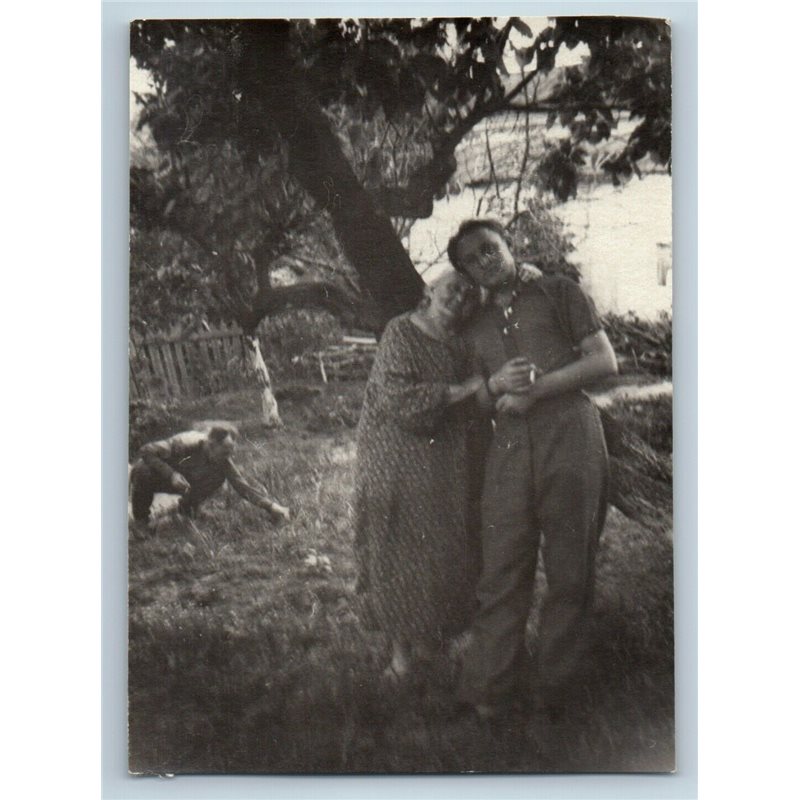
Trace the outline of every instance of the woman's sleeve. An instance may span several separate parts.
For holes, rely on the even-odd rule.
[[[390,324],[386,329],[380,343],[376,359],[374,402],[379,414],[391,420],[400,427],[414,433],[432,432],[438,424],[448,404],[448,387],[446,383],[421,374],[415,352],[417,344],[398,329],[397,325]]]

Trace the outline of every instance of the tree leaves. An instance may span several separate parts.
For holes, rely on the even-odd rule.
[[[544,190],[551,193],[561,202],[577,196],[579,167],[585,162],[586,153],[584,149],[579,146],[574,146],[570,139],[564,139],[556,145],[548,145],[544,155],[534,173],[534,178],[538,186]]]
[[[604,167],[616,182],[637,172],[637,162],[649,155],[655,162],[669,166],[671,158],[671,40],[669,27],[665,20],[638,18],[594,17],[587,18],[562,17],[556,20],[552,41],[556,49],[563,44],[571,49],[582,43],[587,44],[591,53],[587,64],[570,75],[556,98],[558,102],[583,111],[588,120],[590,112],[596,112],[589,123],[571,127],[572,138],[595,144],[609,137],[616,124],[612,108],[627,110],[631,116],[643,119],[621,151],[608,161]]]
[[[518,17],[512,17],[510,21],[511,26],[525,36],[533,39],[533,33],[529,26]]]
[[[671,96],[670,31],[664,21],[607,17],[557,18],[524,47],[509,41],[510,29],[531,40],[531,27],[516,17],[500,28],[492,17],[444,19],[277,20],[257,23],[274,27],[285,50],[284,67],[302,77],[303,97],[287,94],[286,101],[324,110],[356,175],[380,207],[412,216],[426,215],[452,175],[455,145],[483,115],[504,108],[505,57],[513,50],[520,72],[550,73],[558,87],[545,123],[549,129],[559,120],[570,138],[548,147],[533,174],[537,184],[560,200],[575,196],[587,146],[610,141],[622,109],[638,122],[624,146],[595,161],[616,182],[635,174],[645,156],[669,167],[671,156]],[[260,107],[246,88],[265,79],[263,63],[250,64],[248,75],[242,62],[249,22],[236,20],[147,20],[131,25],[131,55],[153,77],[154,93],[141,96],[140,130],[151,135],[155,152],[137,156],[131,171],[132,281],[159,282],[166,290],[155,311],[146,307],[147,292],[132,292],[132,316],[175,314],[227,315],[244,296],[269,280],[270,266],[288,253],[315,252],[335,270],[346,270],[323,208],[314,206],[289,178],[285,137],[274,122],[281,103]],[[591,54],[580,65],[553,72],[560,47],[575,48],[583,42]],[[287,80],[286,93],[299,90]],[[324,152],[312,155],[324,164]]]

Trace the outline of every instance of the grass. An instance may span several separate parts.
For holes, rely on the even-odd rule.
[[[523,713],[494,726],[451,714],[451,687],[457,665],[443,655],[425,681],[396,691],[381,681],[387,642],[360,627],[353,603],[355,574],[349,518],[355,450],[353,424],[362,386],[329,385],[322,394],[289,393],[281,403],[285,428],[269,433],[259,429],[255,398],[246,393],[215,396],[180,409],[185,419],[224,418],[240,421],[244,436],[237,459],[247,475],[262,482],[277,499],[292,506],[293,520],[282,528],[272,527],[264,514],[226,489],[206,504],[198,519],[188,523],[169,515],[159,520],[152,537],[129,543],[129,724],[130,770],[145,773],[365,773],[670,771],[673,767],[672,550],[670,537],[638,526],[612,510],[601,545],[594,624],[597,642],[571,711],[556,722]],[[531,646],[535,646],[536,604],[531,617]],[[537,596],[541,598],[543,575],[538,575]]]

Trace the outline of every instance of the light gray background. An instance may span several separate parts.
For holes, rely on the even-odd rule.
[[[107,798],[301,798],[306,797],[357,798],[434,797],[484,798],[491,794],[509,798],[574,799],[693,798],[697,796],[697,11],[695,2],[435,2],[265,2],[106,2],[102,3],[102,660],[102,797]],[[128,196],[129,56],[128,23],[136,18],[238,17],[429,16],[489,15],[541,16],[587,14],[669,17],[673,24],[673,116],[674,404],[675,513],[676,735],[678,772],[673,775],[395,776],[334,777],[288,776],[181,776],[171,779],[129,777],[127,773],[127,632],[126,609],[127,565]]]

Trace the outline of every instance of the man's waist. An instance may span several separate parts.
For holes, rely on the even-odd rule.
[[[580,388],[548,397],[536,400],[525,414],[500,414],[495,410],[492,415],[496,426],[507,426],[518,427],[532,421],[545,419],[552,423],[553,418],[581,412],[586,408],[591,409],[593,405],[591,399]]]

